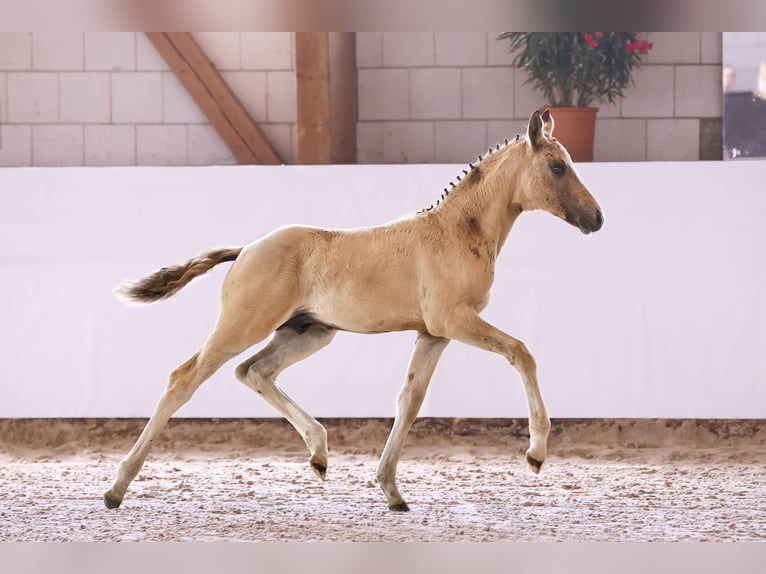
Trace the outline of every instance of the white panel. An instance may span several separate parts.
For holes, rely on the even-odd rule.
[[[144,307],[123,306],[110,293],[116,284],[192,256],[212,246],[247,243],[279,225],[296,222],[335,227],[352,227],[383,222],[431,203],[462,165],[402,166],[0,169],[0,318],[4,338],[0,350],[0,417],[144,417],[150,414],[170,371],[196,351],[210,331],[218,313],[219,291],[227,266],[223,265],[167,301]],[[681,163],[583,164],[578,168],[605,211],[605,229],[589,237],[545,213],[524,214],[516,224],[498,264],[493,299],[483,316],[527,343],[537,360],[541,387],[552,417],[766,417],[766,229],[766,197],[762,190],[766,161]],[[317,417],[391,416],[414,339],[412,332],[369,336],[341,333],[330,347],[283,373],[280,384]],[[422,416],[525,417],[527,411],[518,375],[499,357],[452,342],[436,371]],[[275,416],[260,398],[234,380],[236,360],[224,366],[178,414],[193,417]]]

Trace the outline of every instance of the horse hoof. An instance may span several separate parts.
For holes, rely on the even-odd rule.
[[[318,475],[321,480],[326,480],[327,465],[323,463],[311,459],[309,461],[313,471]]]
[[[397,504],[389,506],[390,510],[396,512],[408,512],[411,510],[410,509],[406,502],[402,502]]]
[[[123,499],[119,499],[108,493],[105,493],[103,498],[106,508],[110,509],[114,509],[119,507]]]
[[[539,474],[543,462],[538,460],[527,454],[526,456],[526,460],[535,474]]]

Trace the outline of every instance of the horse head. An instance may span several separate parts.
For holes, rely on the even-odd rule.
[[[597,202],[580,179],[575,169],[570,155],[561,143],[552,136],[555,122],[548,108],[542,112],[536,110],[531,116],[528,124],[524,148],[525,161],[527,165],[520,189],[516,190],[514,201],[524,210],[541,209],[561,218],[579,229],[586,234],[600,230],[603,224],[603,214]]]

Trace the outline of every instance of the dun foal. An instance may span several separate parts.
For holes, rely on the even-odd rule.
[[[377,227],[341,231],[299,226],[282,227],[247,246],[212,250],[184,263],[161,270],[121,289],[125,298],[150,303],[171,296],[196,277],[220,263],[234,261],[223,285],[221,311],[213,332],[197,353],[173,371],[153,414],[133,448],[119,464],[116,479],[103,498],[107,508],[118,508],[131,481],[140,470],[155,439],[171,417],[220,366],[273,333],[270,343],[236,368],[236,378],[259,394],[294,426],[308,446],[310,466],[324,480],[328,461],[326,429],[279,388],[275,380],[284,369],[329,345],[338,330],[363,333],[415,330],[418,335],[405,383],[397,399],[395,420],[377,468],[377,478],[391,510],[409,510],[395,483],[396,470],[405,439],[422,403],[434,369],[447,344],[453,339],[503,355],[519,372],[528,400],[530,444],[525,457],[533,472],[538,472],[546,457],[549,420],[538,386],[535,361],[523,343],[483,320],[479,314],[488,303],[495,262],[515,220],[524,211],[543,209],[561,218],[588,234],[601,228],[603,220],[599,206],[578,177],[565,148],[552,136],[554,121],[549,111],[532,113],[525,136],[488,152],[433,206],[414,215]]]

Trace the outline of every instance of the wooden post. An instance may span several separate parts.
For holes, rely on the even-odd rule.
[[[357,96],[356,73],[356,34],[352,32],[330,32],[330,95],[331,117],[331,163],[356,163],[356,108]]]
[[[329,63],[329,32],[295,32],[295,52],[297,107],[298,159],[300,164],[330,164],[331,158],[330,72]]]

